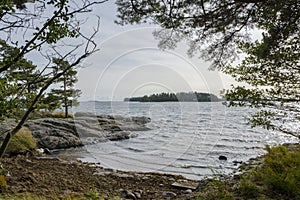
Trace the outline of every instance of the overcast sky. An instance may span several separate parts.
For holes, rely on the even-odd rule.
[[[208,71],[209,64],[198,58],[189,58],[186,54],[186,48],[185,44],[180,44],[178,48],[173,51],[162,51],[157,48],[157,42],[151,33],[157,28],[153,25],[120,26],[114,23],[116,19],[116,8],[114,1],[110,1],[95,8],[93,12],[101,17],[101,29],[95,40],[100,50],[85,60],[83,64],[84,68],[80,69],[78,75],[79,80],[76,87],[82,90],[81,101],[92,100],[122,100],[126,97],[139,96],[146,94],[165,92],[195,91],[204,92],[209,92],[218,95],[221,89],[227,88],[233,83],[232,79],[215,71]],[[95,19],[91,17],[89,23],[83,28],[91,29],[90,25]]]

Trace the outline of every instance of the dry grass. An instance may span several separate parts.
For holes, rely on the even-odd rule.
[[[35,112],[33,116],[36,118],[43,118],[47,117],[52,118],[65,118],[65,112],[43,112],[37,111],[39,112]],[[70,113],[68,114],[68,118],[74,118],[74,114]]]

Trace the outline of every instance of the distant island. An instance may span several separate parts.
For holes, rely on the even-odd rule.
[[[164,93],[145,95],[141,97],[137,97],[125,98],[124,101],[127,102],[175,102],[216,102],[221,100],[216,95],[208,93],[196,92],[181,92],[174,94],[176,93],[166,93],[162,92]]]

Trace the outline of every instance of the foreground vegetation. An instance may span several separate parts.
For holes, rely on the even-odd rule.
[[[36,141],[31,132],[28,128],[24,127],[21,129],[12,137],[10,142],[6,150],[6,153],[10,155],[12,155],[25,154],[35,149],[37,145],[36,146]],[[0,143],[1,145],[1,141]]]
[[[265,149],[269,152],[261,158],[263,163],[256,167],[247,171],[237,178],[235,179],[219,180],[215,179],[209,181],[204,189],[199,192],[198,200],[229,199],[300,199],[300,150],[299,145],[291,145],[287,146],[269,147]]]

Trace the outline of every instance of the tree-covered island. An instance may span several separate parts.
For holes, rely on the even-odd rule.
[[[141,97],[135,97],[125,98],[124,101],[126,102],[130,101],[135,102],[216,102],[221,100],[216,96],[216,95],[208,93],[194,92],[181,92],[174,94],[176,93],[167,93],[163,92],[163,93],[147,95],[145,95]]]

